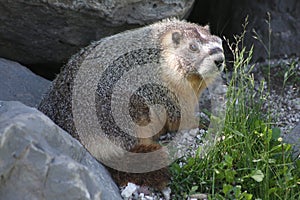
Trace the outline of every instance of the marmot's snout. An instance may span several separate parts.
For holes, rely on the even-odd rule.
[[[216,73],[218,73],[222,72],[224,68],[224,64],[225,58],[222,46],[222,44],[221,40],[217,42],[213,41],[214,42],[209,42],[203,50],[204,52],[206,51],[204,58],[199,61],[198,66],[198,71],[200,75],[203,79],[210,78],[211,76],[215,76]]]
[[[212,48],[211,51],[210,49],[208,54],[211,55],[219,54],[219,56],[218,57],[214,59],[214,62],[216,66],[219,69],[217,70],[223,71],[224,64],[224,60],[223,49],[219,47],[214,47],[216,48]]]
[[[225,59],[221,58],[214,61],[214,62],[217,68],[221,71],[223,71],[224,61],[224,60]]]

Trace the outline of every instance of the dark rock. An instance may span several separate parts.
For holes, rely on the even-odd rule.
[[[29,106],[35,107],[41,102],[42,96],[48,89],[51,83],[47,80],[34,74],[29,70],[25,67],[15,62],[0,58],[0,100],[11,101],[20,101]]]
[[[105,199],[121,199],[118,188],[114,183],[104,167],[99,163],[83,148],[81,144],[67,133],[54,124],[50,119],[35,109],[26,106],[18,102],[10,102],[0,101],[0,199],[31,199],[62,199],[66,200],[81,199]]]
[[[271,1],[263,0],[246,0],[242,1],[238,0],[229,0],[225,1],[217,0],[208,0],[206,1],[197,1],[189,19],[194,22],[198,22],[202,24],[209,23],[213,32],[222,36],[225,36],[233,41],[233,36],[242,33],[245,19],[248,16],[249,23],[247,27],[248,32],[244,43],[249,49],[253,43],[255,45],[253,57],[253,61],[268,60],[269,25],[265,22],[268,18],[267,12],[269,12],[271,17],[271,29],[272,29],[270,53],[272,58],[296,56],[300,56],[300,5],[300,0],[275,0]],[[252,31],[254,29],[259,35],[263,43],[253,38],[254,35]]]
[[[253,58],[254,60],[263,59],[268,59],[268,52],[270,49],[271,56],[272,58],[277,57],[282,57],[294,55],[300,56],[300,31],[299,33],[300,25],[300,2],[297,0],[287,0],[283,1],[279,0],[268,1],[252,0],[241,1],[237,0],[233,0],[233,4],[232,10],[234,14],[232,17],[232,32],[237,33],[242,31],[242,27],[241,25],[248,14],[249,18],[249,24],[247,28],[250,32],[245,40],[245,44],[249,46],[253,43],[255,45]],[[266,22],[268,19],[267,11],[270,13],[271,21],[271,27],[272,31],[270,40],[271,44],[270,48],[268,50],[269,36],[269,26]],[[252,37],[253,33],[251,33],[253,29],[257,32],[263,43],[263,44]]]
[[[231,31],[230,19],[233,14],[232,9],[231,11],[232,5],[232,0],[228,0],[224,1],[220,0],[203,0],[199,1],[196,1],[189,17],[188,18],[189,21],[195,22],[201,24],[201,25],[205,25],[209,24],[211,29],[212,33],[222,36],[226,33]]]
[[[51,1],[39,0],[1,0],[0,7],[0,56],[6,58],[17,61],[23,64],[34,66],[36,71],[47,64],[53,67],[59,67],[81,48],[88,45],[92,41],[126,30],[130,29],[168,17],[174,16],[185,17],[189,12],[193,4],[194,0],[155,0],[151,1],[137,0],[106,0],[102,1],[96,0],[74,0],[70,1],[62,0]]]
[[[293,157],[296,158],[300,159],[300,122],[291,132],[283,135],[283,137],[284,141],[293,145]]]

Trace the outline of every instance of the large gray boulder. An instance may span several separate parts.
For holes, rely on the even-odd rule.
[[[293,145],[293,157],[299,159],[300,159],[300,122],[291,132],[283,135],[283,137],[284,141],[288,143]]]
[[[96,0],[0,0],[0,56],[29,65],[43,65],[47,64],[51,66],[60,65],[81,48],[88,45],[92,41],[126,30],[130,29],[159,20],[164,18],[177,16],[181,18],[185,17],[189,12],[195,0]]]
[[[27,105],[32,107],[36,107],[40,102],[44,93],[49,89],[51,82],[41,77],[36,75],[26,68],[18,63],[4,59],[0,58],[0,100],[9,101],[20,101]]]
[[[18,102],[10,102],[0,101],[0,199],[28,200],[37,199],[62,200],[87,199],[116,200],[121,199],[118,188],[114,183],[104,167],[95,160],[82,146],[79,142],[57,126],[47,117],[34,108],[28,107]]]

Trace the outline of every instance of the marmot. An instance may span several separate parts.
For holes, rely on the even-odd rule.
[[[166,168],[160,169],[168,164],[167,155],[161,146],[156,143],[158,136],[169,131],[175,131],[194,128],[198,125],[194,112],[200,94],[216,77],[224,60],[221,38],[210,34],[208,26],[203,27],[192,23],[175,19],[168,19],[151,25],[117,34],[93,43],[72,57],[54,81],[50,90],[44,97],[38,108],[82,143],[93,156],[110,168],[113,176],[118,184],[123,184],[129,181],[158,188],[165,186],[168,175]],[[158,158],[152,158],[149,154],[138,157],[127,155],[127,151],[139,153],[158,152]],[[118,171],[126,171],[131,173],[118,173]],[[129,162],[127,158],[132,158]]]

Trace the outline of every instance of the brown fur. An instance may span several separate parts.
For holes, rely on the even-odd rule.
[[[119,186],[126,186],[128,182],[131,182],[141,186],[146,186],[154,188],[160,190],[164,189],[167,185],[170,179],[170,176],[168,167],[164,167],[164,168],[155,171],[139,174],[141,173],[132,173],[122,172],[109,168],[109,170],[111,173],[113,178]],[[144,153],[156,151],[162,147],[158,144],[145,145],[141,144],[136,146],[130,150],[130,152],[139,153]],[[161,160],[161,162],[165,162],[166,159],[167,161],[167,155],[162,155]],[[151,163],[153,161],[149,160],[144,160],[146,161],[137,161],[140,162],[147,162]]]

